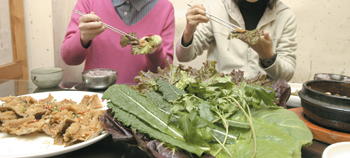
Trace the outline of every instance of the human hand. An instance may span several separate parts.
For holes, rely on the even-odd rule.
[[[193,35],[196,30],[196,29],[200,22],[201,23],[205,23],[209,21],[209,19],[206,15],[206,10],[202,4],[196,4],[192,6],[187,10],[186,17],[187,21],[185,31],[184,29],[183,41],[183,45],[189,45],[190,41],[191,42]]]
[[[152,35],[154,36],[146,36],[142,37],[139,41],[140,42],[140,46],[144,47],[145,46],[149,43],[144,39],[152,37],[153,38],[155,38],[156,43],[154,44],[148,53],[148,54],[152,54],[157,51],[157,49],[161,46],[162,42],[162,40],[161,36],[157,35]]]
[[[90,12],[92,13],[84,15],[83,16],[79,18],[79,28],[81,32],[81,36],[80,37],[82,46],[86,48],[87,47],[88,47],[90,41],[105,30],[106,29],[101,22],[100,23],[101,18],[97,16],[94,12]]]
[[[272,49],[273,45],[272,40],[269,35],[270,32],[269,31],[265,31],[264,35],[259,37],[259,39],[256,44],[252,45],[248,43],[252,49],[256,51],[258,54],[260,59],[269,59],[273,57],[274,56],[273,47]]]

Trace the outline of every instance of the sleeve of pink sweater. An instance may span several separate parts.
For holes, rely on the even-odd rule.
[[[85,59],[87,54],[88,54],[89,48],[85,48],[81,45],[80,36],[81,34],[79,28],[79,19],[80,15],[72,11],[71,19],[66,31],[66,33],[61,49],[61,56],[64,62],[68,65],[78,65],[84,62]],[[86,13],[90,13],[87,1],[78,0],[74,8],[75,9],[81,12]]]
[[[170,5],[164,10],[170,10],[163,16],[167,16],[162,33],[159,35],[161,36],[163,41],[161,46],[160,47],[155,53],[146,55],[147,57],[147,63],[148,69],[152,71],[153,72],[157,72],[157,68],[159,65],[162,69],[163,68],[167,67],[168,65],[165,59],[169,59],[169,61],[172,65],[173,61],[174,44],[173,46],[175,30],[175,24],[174,9],[172,5]]]

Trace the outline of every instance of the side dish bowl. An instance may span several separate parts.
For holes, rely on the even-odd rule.
[[[350,142],[338,142],[340,143],[335,143],[330,145],[324,150],[322,154],[322,158],[349,158],[350,156]]]
[[[110,69],[90,69],[92,70],[87,70],[83,72],[82,73],[82,79],[84,84],[87,88],[94,89],[105,89],[112,85],[117,81],[117,77],[118,75],[117,71]]]
[[[63,70],[62,68],[54,67],[44,67],[40,68],[34,69],[31,71],[31,79],[34,84],[40,88],[50,88],[58,86],[58,84],[62,81],[63,75]]]
[[[301,91],[298,92],[299,96],[301,99],[301,106],[303,107],[303,111],[307,118],[319,125],[324,127],[330,129],[343,132],[350,132],[350,83],[341,81],[321,80],[311,80],[313,81],[308,81],[303,84]]]

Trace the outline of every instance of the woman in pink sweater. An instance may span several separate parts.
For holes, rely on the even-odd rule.
[[[74,8],[79,11],[87,15],[81,16],[73,11],[62,46],[61,53],[62,58],[67,65],[77,65],[82,64],[85,60],[85,65],[84,70],[99,68],[115,69],[118,73],[118,78],[117,83],[133,83],[136,75],[141,71],[151,71],[156,72],[159,65],[162,68],[167,67],[166,58],[172,63],[173,57],[173,44],[175,28],[174,9],[171,3],[167,0],[78,0]],[[132,55],[130,45],[126,47],[122,48],[120,42],[122,35],[105,28],[100,21],[108,24],[124,32],[128,33],[135,32],[139,38],[152,34],[161,37],[161,42],[157,45],[146,55]]]

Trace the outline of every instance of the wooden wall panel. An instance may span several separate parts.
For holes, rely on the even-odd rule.
[[[24,0],[9,0],[10,17],[11,25],[12,44],[13,54],[13,62],[0,66],[0,79],[28,79],[27,59],[26,48],[25,33],[24,22],[23,1]]]

